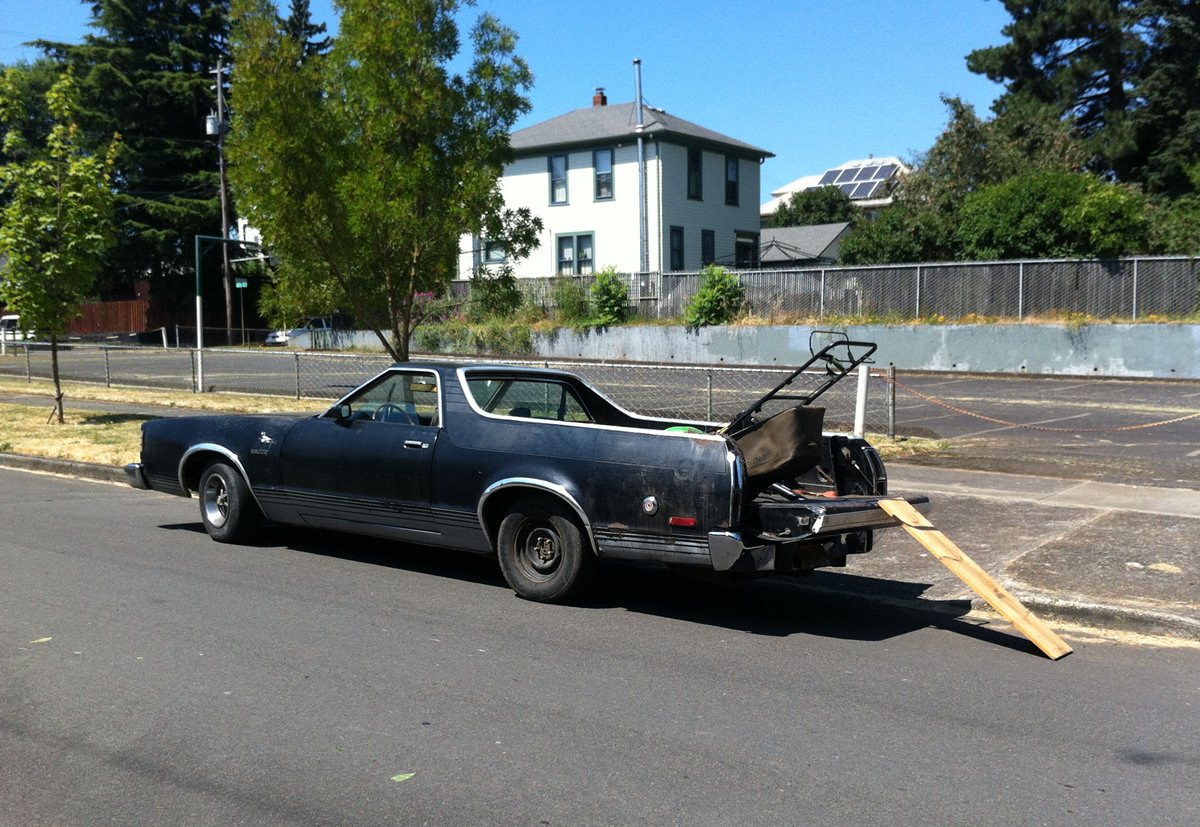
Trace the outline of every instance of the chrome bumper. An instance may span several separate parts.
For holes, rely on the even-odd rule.
[[[144,469],[142,463],[130,463],[125,466],[125,470],[128,482],[132,487],[142,490],[151,490],[150,486],[145,475]]]

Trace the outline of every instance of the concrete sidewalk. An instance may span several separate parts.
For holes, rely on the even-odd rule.
[[[893,494],[927,493],[933,502],[930,520],[1038,615],[1048,620],[1200,640],[1200,491],[1142,487],[911,465],[897,462],[889,465]],[[983,601],[902,530],[878,532],[873,552],[850,557],[846,569],[819,570],[813,577],[787,582],[798,589],[853,596],[913,609],[961,614],[971,609],[990,611]],[[0,465],[114,482],[124,482],[124,470],[110,466],[0,454]]]

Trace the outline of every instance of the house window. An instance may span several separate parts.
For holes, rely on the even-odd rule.
[[[669,244],[670,250],[670,269],[673,271],[679,271],[684,269],[684,228],[677,226],[670,226],[670,232]]]
[[[506,249],[503,243],[498,241],[485,240],[483,243],[483,264],[504,264],[507,260],[507,254]]]
[[[739,167],[738,158],[733,156],[726,156],[725,163],[725,204],[735,206],[739,204]]]
[[[707,266],[715,261],[715,232],[712,230],[701,230],[701,266]]]
[[[694,148],[689,148],[687,162],[687,199],[702,200],[702,150]]]
[[[549,156],[550,192],[550,203],[555,205],[568,203],[567,175],[568,165],[567,155],[563,154]]]
[[[737,232],[735,236],[735,261],[737,267],[756,267],[758,263],[758,255],[759,235],[752,233]]]
[[[593,237],[591,233],[573,235],[559,236],[557,242],[558,264],[558,275],[590,275],[593,271]]]
[[[608,200],[613,198],[613,172],[614,152],[611,148],[593,151],[593,159],[595,175],[594,196],[596,200]]]

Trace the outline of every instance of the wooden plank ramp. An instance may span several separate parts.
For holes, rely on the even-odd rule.
[[[1068,644],[977,564],[908,502],[902,499],[885,499],[878,502],[879,507],[900,521],[905,530],[916,539],[935,557],[945,565],[1052,660],[1060,659],[1073,651]]]

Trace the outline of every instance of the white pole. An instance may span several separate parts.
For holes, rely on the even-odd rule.
[[[197,378],[196,393],[202,393],[204,388],[203,369],[203,322],[202,299],[199,290],[196,296],[196,317],[197,335],[196,339],[197,359],[197,369],[196,374]]]
[[[861,364],[858,369],[857,397],[856,402],[853,435],[862,438],[865,428],[865,419],[869,373],[867,364]]]

